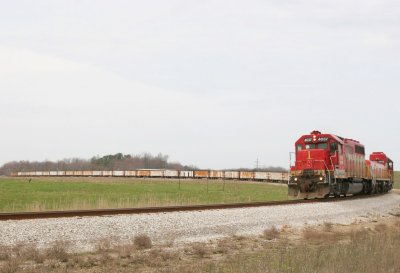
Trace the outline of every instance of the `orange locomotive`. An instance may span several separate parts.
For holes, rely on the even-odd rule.
[[[310,198],[335,196],[380,193],[387,192],[392,189],[393,183],[393,161],[388,158],[383,152],[375,152],[371,154],[369,160],[365,160],[365,147],[356,140],[343,138],[332,134],[322,134],[318,131],[313,131],[309,135],[305,135],[299,138],[295,144],[295,164],[291,168],[288,194],[293,197],[300,198]]]

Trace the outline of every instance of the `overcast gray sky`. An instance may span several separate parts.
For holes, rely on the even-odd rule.
[[[175,0],[165,1],[18,1],[0,1],[0,117],[1,123],[0,164],[13,160],[54,160],[72,157],[88,158],[92,156],[119,152],[137,154],[144,152],[169,154],[171,160],[206,168],[253,167],[258,157],[262,165],[288,167],[289,153],[298,137],[315,129],[359,140],[366,146],[367,153],[384,150],[395,162],[399,162],[400,143],[399,139],[400,55],[400,4],[399,0],[273,1],[206,1]]]

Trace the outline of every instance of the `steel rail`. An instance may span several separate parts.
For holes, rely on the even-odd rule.
[[[309,203],[334,202],[365,198],[369,198],[381,195],[375,195],[371,196],[354,196],[339,198],[297,200],[272,201],[264,202],[234,203],[224,204],[193,205],[185,206],[175,206],[153,207],[124,208],[110,209],[79,210],[51,211],[29,212],[0,213],[0,221],[11,220],[20,220],[39,219],[54,218],[73,217],[96,216],[107,216],[111,215],[134,214],[163,213],[172,212],[197,211],[223,209],[244,208],[255,207],[272,206],[289,205]]]

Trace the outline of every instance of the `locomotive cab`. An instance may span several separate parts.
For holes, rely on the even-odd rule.
[[[289,182],[289,195],[306,198],[324,196],[329,196],[330,191],[329,186],[332,181],[332,174],[335,165],[338,165],[342,146],[339,138],[328,134],[322,134],[318,131],[314,131],[309,135],[305,135],[296,141],[295,146],[295,162],[294,166],[291,166],[291,178]]]

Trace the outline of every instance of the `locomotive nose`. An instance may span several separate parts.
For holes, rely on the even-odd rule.
[[[318,182],[311,180],[313,179],[305,179],[301,181],[297,181],[297,185],[300,189],[300,191],[304,193],[307,192],[311,192],[315,191],[317,183]]]

